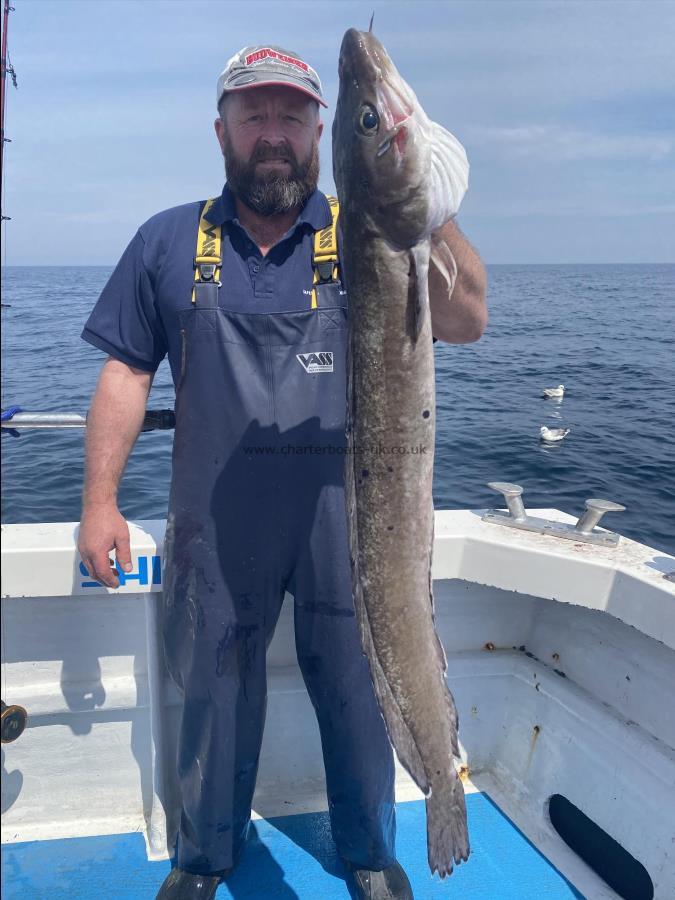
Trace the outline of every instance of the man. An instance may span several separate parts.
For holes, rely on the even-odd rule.
[[[374,696],[353,613],[342,474],[344,450],[346,295],[338,277],[315,279],[314,238],[332,223],[332,207],[317,189],[323,99],[319,77],[298,55],[275,47],[247,47],[231,59],[218,80],[216,133],[225,159],[227,183],[215,202],[189,204],[160,213],[141,227],[124,254],[84,328],[83,338],[108,353],[87,420],[87,464],[79,549],[88,571],[109,587],[118,584],[108,553],[115,549],[121,569],[130,569],[129,532],[116,504],[117,487],[129,453],[140,430],[154,372],[167,352],[177,392],[172,481],[165,545],[163,632],[166,663],[183,697],[177,761],[182,807],[175,866],[158,893],[162,900],[212,899],[220,881],[236,863],[246,838],[263,728],[266,697],[265,658],[286,589],[294,595],[297,654],[321,731],[332,832],[338,851],[352,872],[357,896],[374,900],[404,900],[413,894],[394,853],[394,758]],[[460,272],[449,304],[445,281],[434,271],[429,275],[432,319],[436,338],[457,343],[479,339],[486,324],[484,268],[453,223],[442,229]]]

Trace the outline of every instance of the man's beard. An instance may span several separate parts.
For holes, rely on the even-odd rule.
[[[288,143],[276,148],[264,144],[256,147],[250,160],[244,161],[237,157],[227,132],[224,136],[224,156],[227,181],[234,193],[251,209],[263,216],[283,214],[303,205],[317,187],[319,174],[319,159],[318,142],[314,139],[309,158],[300,165],[294,153]],[[284,157],[289,161],[290,170],[289,174],[273,169],[256,175],[256,163],[263,160]]]

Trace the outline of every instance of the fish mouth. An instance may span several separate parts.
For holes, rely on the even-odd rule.
[[[398,162],[402,159],[407,141],[407,135],[406,120],[397,125],[388,133],[383,141],[378,146],[376,153],[376,157],[381,157],[394,146]]]
[[[393,79],[388,81],[382,80],[376,85],[377,104],[382,122],[386,129],[384,138],[378,146],[375,157],[381,157],[393,147],[397,165],[403,161],[408,140],[409,126],[415,110],[413,104],[402,89],[403,85],[395,84]]]

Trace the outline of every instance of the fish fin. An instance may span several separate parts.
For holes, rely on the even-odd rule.
[[[429,310],[428,282],[429,264],[429,241],[424,241],[408,251],[409,272],[408,277],[407,328],[408,336],[416,343],[423,329]]]
[[[447,657],[444,648],[440,639],[437,633],[435,633],[436,643],[436,648],[438,659],[440,664],[443,675],[446,674],[448,665],[447,661]]]
[[[430,793],[429,783],[419,751],[398,707],[378,659],[368,619],[359,576],[359,556],[354,464],[355,456],[353,451],[354,439],[352,429],[348,424],[347,433],[348,452],[345,470],[345,489],[347,513],[348,518],[353,524],[349,531],[349,549],[356,616],[360,633],[362,650],[368,661],[375,694],[391,742],[401,763],[425,795]],[[350,410],[354,401],[351,367],[348,364],[348,397]]]
[[[436,122],[430,121],[425,113],[419,126],[423,136],[431,150],[429,173],[427,181],[428,191],[427,233],[431,234],[456,215],[468,187],[469,165],[465,150],[457,138]]]
[[[433,590],[432,566],[434,541],[435,519],[432,505],[431,512],[431,538],[429,552],[429,566],[428,581],[429,597],[432,614],[432,618],[434,621],[434,634],[436,645],[436,650],[443,675],[445,676],[448,667],[446,654],[443,646],[435,627],[435,620]]]
[[[441,787],[434,786],[433,793],[426,800],[428,861],[432,874],[437,871],[442,879],[453,872],[453,861],[457,863],[467,860],[470,854],[465,797],[463,785],[459,777],[454,772],[452,777]]]
[[[363,649],[368,659],[375,693],[387,730],[388,735],[400,762],[426,797],[430,795],[430,787],[423,762],[413,736],[405,722],[378,659],[366,613],[358,614]],[[363,603],[359,605],[364,609]]]
[[[448,665],[446,653],[435,626],[434,620],[434,633],[437,654],[445,684],[445,697],[448,713],[448,717],[451,727],[451,747],[453,755],[459,759],[460,755],[458,740],[458,715],[454,699],[445,679]],[[434,523],[432,519],[431,543],[429,561],[429,594],[432,611],[432,617],[435,621],[434,610],[432,572],[432,562],[434,539]]]
[[[458,742],[458,729],[459,725],[457,709],[451,692],[445,681],[445,696],[449,719],[451,727],[451,748],[454,758],[461,759],[460,749]]]
[[[431,249],[430,258],[433,265],[446,282],[447,298],[451,299],[457,276],[457,266],[453,255],[445,240],[437,232],[431,236]]]
[[[460,758],[460,751],[458,741],[458,715],[454,699],[450,690],[445,682],[445,698],[449,720],[451,727],[451,747],[453,755],[457,758]],[[443,677],[445,681],[445,675],[447,671],[447,657],[443,645],[434,627],[434,634],[437,654]],[[429,589],[433,617],[433,598],[431,582],[431,566],[430,564]]]

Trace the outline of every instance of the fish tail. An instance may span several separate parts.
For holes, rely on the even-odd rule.
[[[451,778],[442,785],[433,784],[431,795],[426,800],[428,859],[431,872],[437,871],[442,879],[453,872],[453,861],[458,864],[468,859],[470,851],[464,791],[462,782],[453,770]]]

